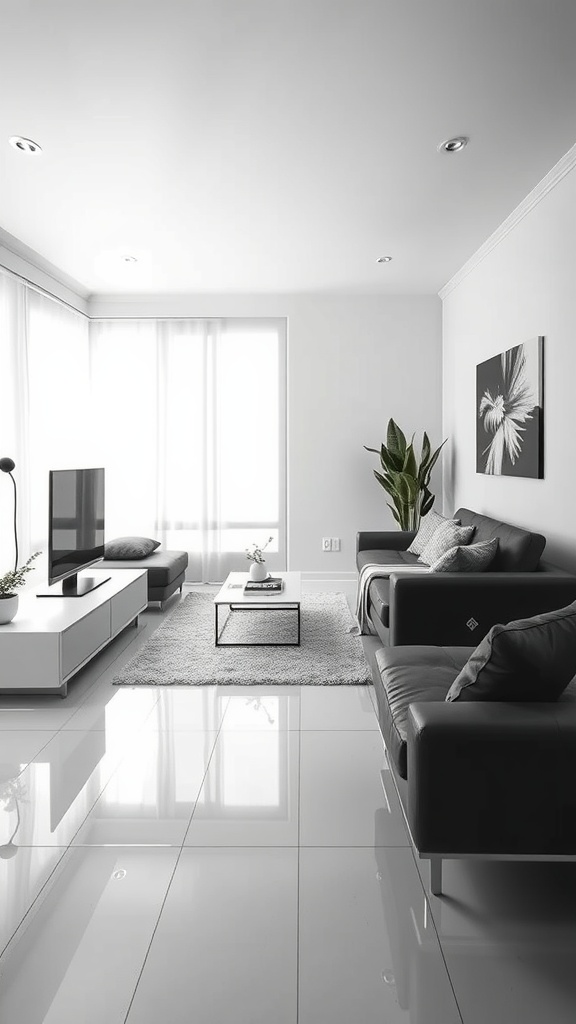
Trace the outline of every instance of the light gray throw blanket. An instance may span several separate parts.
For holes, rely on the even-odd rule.
[[[403,565],[386,565],[375,563],[367,563],[361,570],[359,575],[356,611],[356,617],[358,625],[351,630],[355,635],[375,634],[375,631],[368,616],[368,592],[370,584],[374,578],[389,578],[391,574],[424,573],[431,573],[431,566],[423,564]]]

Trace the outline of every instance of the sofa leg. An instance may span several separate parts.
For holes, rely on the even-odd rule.
[[[430,885],[432,894],[438,896],[442,896],[442,858],[438,857],[430,858]]]

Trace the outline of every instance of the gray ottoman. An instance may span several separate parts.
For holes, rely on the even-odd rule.
[[[97,565],[106,569],[139,568],[146,568],[148,572],[148,602],[159,601],[162,609],[165,602],[178,588],[182,593],[182,588],[188,563],[188,553],[183,551],[167,551],[157,550],[145,558],[126,560],[105,559]]]

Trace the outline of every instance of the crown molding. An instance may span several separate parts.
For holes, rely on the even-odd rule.
[[[447,297],[517,225],[565,176],[573,170],[576,165],[576,143],[558,162],[478,249],[460,269],[443,287],[438,293],[441,300]]]
[[[79,313],[87,314],[89,291],[79,282],[62,271],[20,240],[0,227],[0,266],[75,308]]]

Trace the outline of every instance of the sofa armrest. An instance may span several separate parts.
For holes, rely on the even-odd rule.
[[[407,815],[414,842],[420,853],[549,854],[576,853],[576,799],[570,783],[576,769],[576,718],[574,704],[568,710],[569,730],[560,729],[559,704],[511,704],[496,702],[413,703],[408,709],[407,730],[408,778]]]
[[[477,645],[494,624],[507,622],[563,607],[576,600],[576,575],[547,572],[523,573],[489,573],[472,573],[391,574],[389,598],[390,616],[390,646],[413,645],[464,646]]]
[[[416,531],[365,531],[357,533],[357,552],[365,550],[389,550],[398,551],[407,549],[416,535]]]

